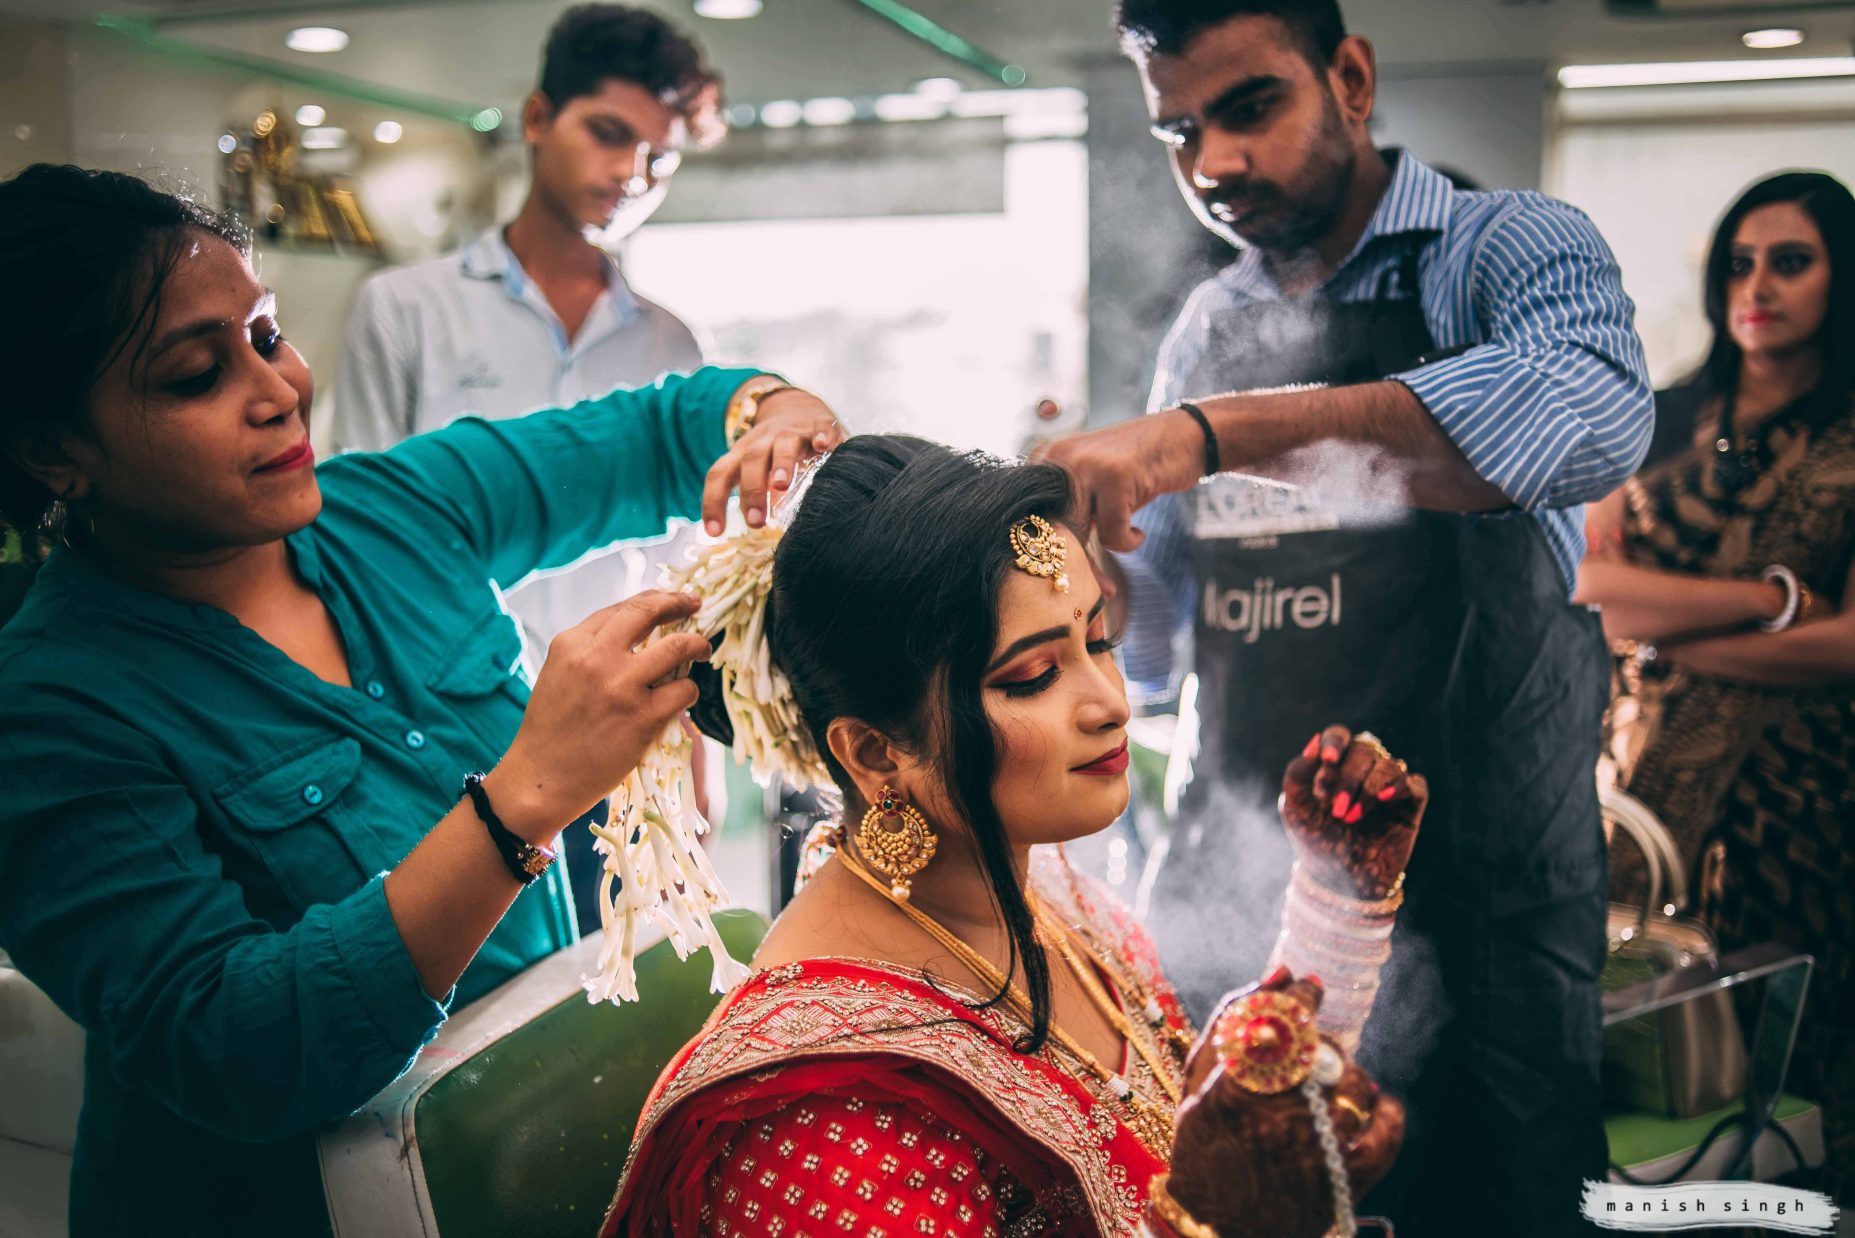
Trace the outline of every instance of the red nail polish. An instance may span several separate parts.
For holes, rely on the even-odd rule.
[[[1331,809],[1332,817],[1344,819],[1352,802],[1350,794],[1342,790],[1333,799]]]
[[[1291,973],[1285,965],[1279,965],[1263,979],[1261,986],[1266,989],[1279,987],[1291,978]]]
[[[1309,972],[1303,975],[1302,980],[1324,993],[1324,984],[1318,974]]]
[[[1310,739],[1302,754],[1303,757],[1314,757],[1320,750],[1319,736],[1317,735]]]
[[[1387,802],[1394,798],[1398,792],[1398,787],[1395,783],[1387,786],[1378,792],[1376,798],[1382,802]]]
[[[1329,763],[1336,763],[1339,761],[1341,754],[1338,748],[1330,745],[1321,748],[1321,756],[1323,760]]]
[[[1344,819],[1344,823],[1350,825],[1359,823],[1363,816],[1364,805],[1361,803],[1354,805]]]

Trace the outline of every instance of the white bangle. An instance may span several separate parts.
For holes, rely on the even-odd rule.
[[[1799,580],[1795,573],[1787,567],[1774,564],[1765,568],[1761,575],[1761,581],[1781,583],[1785,591],[1785,601],[1780,613],[1776,618],[1759,622],[1760,629],[1767,633],[1781,632],[1789,628],[1796,620],[1801,608],[1802,592]]]

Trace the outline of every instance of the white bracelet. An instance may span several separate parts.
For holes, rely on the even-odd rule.
[[[1781,583],[1785,591],[1785,600],[1782,610],[1776,618],[1759,622],[1760,629],[1767,633],[1781,632],[1789,628],[1796,620],[1801,608],[1802,592],[1799,580],[1795,573],[1787,567],[1774,564],[1765,568],[1761,575],[1761,581]]]

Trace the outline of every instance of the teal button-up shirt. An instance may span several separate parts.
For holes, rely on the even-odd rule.
[[[704,472],[721,453],[728,395],[754,372],[709,369],[516,421],[465,420],[382,453],[339,456],[318,468],[324,511],[287,542],[300,576],[326,603],[348,650],[352,688],[327,684],[220,609],[177,602],[116,580],[77,553],[54,553],[0,643],[0,947],[89,1033],[86,1084],[72,1187],[72,1234],[316,1234],[327,1228],[313,1148],[315,1126],[355,1110],[401,1073],[443,1022],[450,1002],[467,1002],[574,939],[570,904],[559,868],[519,896],[449,996],[426,995],[387,908],[382,879],[457,802],[463,774],[495,765],[515,735],[527,697],[517,632],[498,590],[622,539],[661,535],[670,517],[697,518]]]

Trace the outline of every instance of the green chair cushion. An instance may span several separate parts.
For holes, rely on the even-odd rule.
[[[679,962],[667,940],[647,950],[636,962],[642,1001],[618,1006],[589,1004],[581,994],[568,998],[444,1075],[415,1102],[414,1126],[435,1221],[443,1238],[586,1237],[594,1232],[615,1190],[637,1118],[650,1088],[667,1062],[700,1028],[719,1000],[708,988],[712,965],[706,950]],[[717,926],[735,958],[749,958],[767,930],[766,920],[752,912],[736,911],[717,915]]]
[[[1733,1103],[1710,1112],[1686,1119],[1673,1119],[1659,1114],[1636,1111],[1611,1113],[1605,1120],[1611,1162],[1627,1168],[1649,1164],[1666,1157],[1689,1154],[1699,1145],[1713,1127],[1732,1114],[1743,1110],[1743,1104]],[[1774,1115],[1774,1121],[1786,1122],[1816,1108],[1812,1102],[1787,1094],[1781,1098]]]

